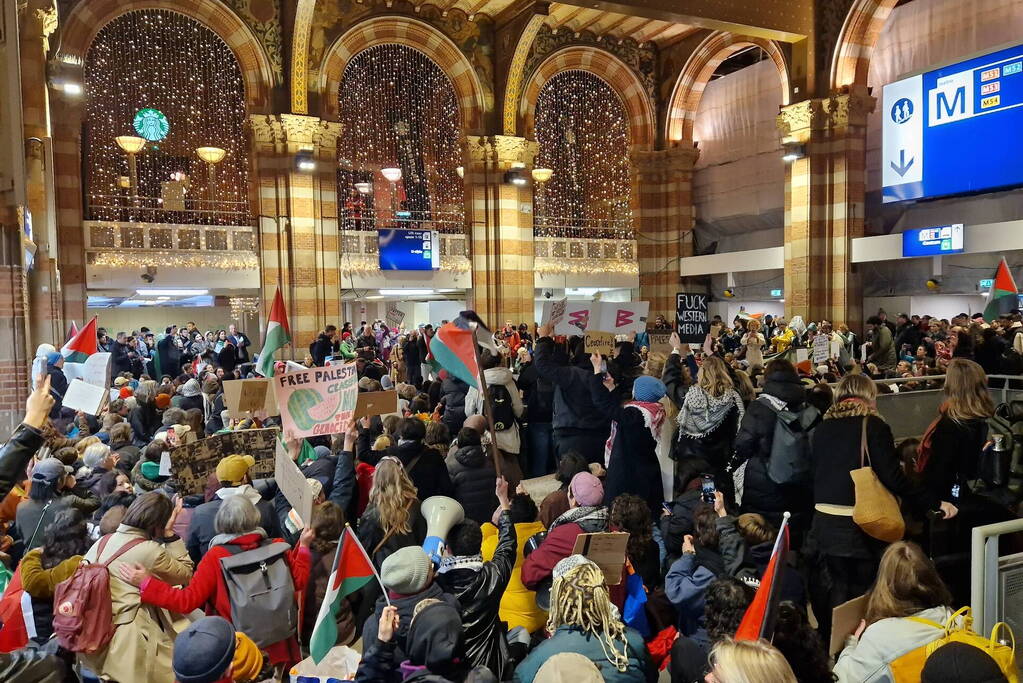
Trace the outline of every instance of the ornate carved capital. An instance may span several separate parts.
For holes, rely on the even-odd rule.
[[[321,120],[315,136],[315,141],[318,146],[326,152],[332,154],[336,154],[337,141],[343,131],[343,124],[339,122],[325,121]]]
[[[691,172],[699,156],[699,150],[695,147],[677,146],[665,150],[647,151],[633,151],[630,155],[630,161],[635,172],[642,178],[664,177]]]
[[[868,93],[866,87],[860,86],[855,91],[851,92],[832,95],[828,101],[828,112],[830,116],[832,126],[836,128],[863,127],[867,126],[867,117],[874,110],[877,100]]]
[[[809,139],[811,131],[822,130],[827,126],[827,114],[824,106],[825,100],[819,99],[809,99],[784,107],[776,119],[777,126],[783,138],[796,139],[803,141]]]
[[[495,135],[493,136],[466,136],[466,150],[469,161],[475,165],[489,164],[498,167],[509,167],[514,163],[521,163],[531,168],[538,150],[538,144],[525,138],[511,136]]]
[[[317,117],[293,114],[281,114],[280,119],[286,142],[294,144],[314,144],[314,138],[318,137],[321,120]]]
[[[249,123],[253,133],[255,143],[273,144],[280,141],[283,141],[284,135],[280,120],[275,115],[254,114],[249,116]]]

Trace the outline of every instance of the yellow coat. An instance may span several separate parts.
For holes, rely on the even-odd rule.
[[[526,541],[532,536],[546,529],[541,522],[515,523],[518,544],[515,564],[508,584],[501,600],[499,614],[500,618],[507,623],[509,629],[522,625],[530,634],[543,628],[547,620],[547,613],[536,606],[536,593],[525,588],[521,578],[521,569],[523,562],[523,549]],[[498,530],[492,523],[484,523],[481,528],[483,534],[482,553],[484,561],[491,561],[498,543]]]
[[[782,333],[772,338],[772,342],[775,348],[778,353],[783,353],[787,351],[795,340],[795,333],[792,329],[787,327]]]

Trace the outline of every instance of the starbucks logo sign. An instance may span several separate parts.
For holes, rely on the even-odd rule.
[[[154,142],[162,140],[167,136],[170,127],[168,119],[161,111],[151,108],[143,108],[136,113],[133,122],[133,126],[138,135],[149,141]]]

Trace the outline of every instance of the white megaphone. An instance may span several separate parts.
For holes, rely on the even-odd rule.
[[[435,564],[439,565],[446,545],[446,537],[451,528],[464,520],[464,512],[460,503],[452,498],[444,496],[433,496],[422,502],[421,512],[427,523],[427,536],[423,546],[424,550]]]

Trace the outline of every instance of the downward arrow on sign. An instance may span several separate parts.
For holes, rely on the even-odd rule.
[[[905,159],[905,150],[900,150],[899,164],[897,165],[894,161],[890,163],[892,169],[902,177],[905,175],[912,166],[915,158],[911,157],[908,162]]]

